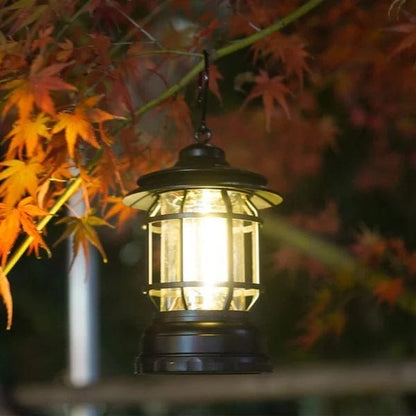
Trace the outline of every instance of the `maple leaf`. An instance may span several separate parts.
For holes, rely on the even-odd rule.
[[[49,160],[45,157],[45,164],[47,164],[48,168],[43,175],[43,182],[38,186],[37,193],[37,202],[40,208],[44,208],[45,206],[49,206],[49,203],[52,202],[62,189],[64,189],[66,184],[69,179],[73,178],[73,171],[71,171],[74,165],[66,161],[58,160]],[[67,156],[65,152],[63,156]],[[50,167],[48,162],[51,162]]]
[[[100,131],[102,139],[103,139],[102,154],[100,162],[94,170],[93,175],[98,184],[98,191],[100,191],[103,196],[104,201],[106,203],[110,190],[120,189],[123,195],[126,193],[123,182],[122,176],[120,170],[127,167],[126,160],[119,161],[108,143],[103,141],[111,139],[107,135],[105,131]]]
[[[403,279],[400,277],[392,279],[383,279],[376,283],[373,292],[380,302],[386,302],[391,306],[395,304],[398,298],[403,292],[404,289],[403,284]]]
[[[215,16],[212,12],[207,12],[199,18],[203,24],[201,28],[194,36],[192,47],[193,48],[201,49],[207,43],[205,43],[207,39],[211,38],[214,31],[221,27],[221,23]]]
[[[4,266],[11,249],[15,243],[17,238],[21,231],[32,237],[31,249],[33,249],[38,256],[40,246],[48,251],[47,246],[36,227],[36,226],[32,218],[45,216],[49,213],[43,210],[33,203],[33,197],[26,197],[20,201],[18,205],[14,206],[6,203],[0,203],[0,234],[2,237],[0,241],[0,253],[2,266]]]
[[[91,39],[92,39],[94,50],[97,54],[100,59],[101,63],[105,66],[109,66],[111,65],[111,61],[110,57],[109,52],[111,46],[111,42],[110,39],[106,36],[102,34],[90,34]]]
[[[39,19],[43,15],[44,15],[48,8],[48,5],[45,4],[41,5],[36,5],[36,0],[18,0],[13,2],[10,6],[3,8],[3,11],[9,11],[11,12],[7,18],[3,18],[1,22],[2,26],[8,25],[12,23],[9,33],[11,36],[23,28],[28,26]]]
[[[72,55],[74,50],[74,46],[72,41],[66,38],[64,42],[57,43],[60,48],[60,50],[56,55],[56,60],[60,62],[66,62],[71,56]]]
[[[372,231],[364,226],[360,231],[357,236],[357,243],[354,244],[352,248],[353,252],[360,258],[360,260],[368,264],[375,264],[379,262],[386,254],[387,248],[387,243],[384,238],[380,236],[377,232]]]
[[[16,156],[17,153],[22,160],[23,149],[26,148],[26,155],[30,157],[34,156],[37,148],[42,137],[48,139],[52,138],[51,137],[48,126],[50,119],[45,113],[39,113],[34,119],[26,118],[18,120],[5,138],[11,140],[6,157],[9,158]]]
[[[389,28],[390,31],[401,33],[405,35],[398,45],[394,49],[391,54],[393,56],[399,54],[405,50],[414,47],[416,44],[416,21],[400,24],[393,27]]]
[[[11,328],[13,311],[13,307],[12,298],[11,294],[9,281],[4,273],[2,268],[0,268],[0,297],[2,297],[4,304],[6,308],[7,316],[7,325],[6,327],[8,331]]]
[[[49,44],[54,42],[53,36],[52,38],[51,35],[53,31],[53,27],[51,26],[49,27],[48,27],[44,30],[40,30],[39,33],[39,38],[33,41],[31,47],[32,51],[34,51],[39,48],[42,54],[48,44]]]
[[[303,85],[303,77],[304,73],[311,73],[307,60],[310,56],[306,50],[306,43],[298,36],[294,35],[288,36],[280,33],[276,33],[253,46],[254,52],[254,60],[257,61],[259,56],[269,56],[273,59],[280,59],[284,66],[287,75],[296,74],[302,88]]]
[[[107,221],[117,216],[117,224],[118,226],[127,222],[131,218],[137,215],[137,211],[125,205],[122,201],[123,197],[109,196],[106,201],[111,205],[107,211],[104,217]]]
[[[55,90],[68,90],[73,91],[77,89],[74,86],[65,82],[56,75],[69,64],[55,64],[42,68],[43,60],[42,56],[38,55],[32,64],[29,76],[26,78],[13,80],[6,83],[0,89],[11,90],[6,98],[7,100],[2,113],[5,114],[14,106],[18,107],[20,118],[23,119],[29,117],[34,105],[44,112],[55,116],[55,107],[52,99],[50,95],[50,91]]]
[[[100,123],[115,118],[115,116],[100,109],[94,107],[98,102],[100,98],[99,96],[94,96],[88,98],[78,106],[75,109],[73,113],[61,112],[57,116],[58,121],[52,129],[52,133],[55,134],[64,131],[67,144],[68,152],[70,157],[74,159],[75,147],[78,137],[80,138],[94,147],[99,148],[100,146],[96,138],[95,132],[92,123]]]
[[[36,197],[36,192],[39,181],[38,176],[44,169],[42,165],[37,158],[32,158],[26,162],[15,159],[1,162],[1,165],[7,167],[0,174],[0,180],[3,180],[0,186],[0,196],[4,196],[4,203],[14,205],[27,191],[32,197]]]
[[[125,77],[122,70],[118,68],[112,70],[110,74],[112,81],[112,87],[108,94],[109,97],[111,97],[111,101],[107,100],[112,112],[116,112],[118,114],[122,114],[128,111],[133,119],[134,115],[135,108],[132,97],[131,92],[127,84],[126,85]],[[135,63],[137,66],[137,58]]]
[[[222,102],[222,98],[219,89],[218,84],[218,80],[222,80],[224,78],[223,77],[219,71],[217,66],[213,64],[211,64],[210,68],[209,83],[209,87],[210,89],[218,99],[221,103]]]
[[[183,94],[179,94],[176,99],[171,101],[171,104],[168,111],[168,117],[172,119],[174,123],[179,137],[186,139],[191,137],[193,128],[192,129],[192,124],[189,107],[186,102],[184,98]]]
[[[93,227],[100,226],[104,226],[113,227],[108,222],[103,219],[93,215],[92,211],[88,211],[85,215],[77,217],[73,216],[69,216],[61,219],[55,224],[66,224],[66,229],[54,245],[56,245],[65,239],[72,235],[73,237],[73,248],[74,258],[76,257],[80,248],[83,249],[85,256],[88,262],[89,256],[89,249],[88,242],[97,248],[106,264],[107,260],[107,257],[96,231]]]
[[[244,101],[243,106],[244,106],[250,101],[257,97],[262,97],[266,118],[266,128],[267,132],[270,132],[270,125],[275,103],[276,102],[282,107],[287,117],[290,118],[289,108],[286,99],[286,95],[291,91],[282,83],[283,77],[277,76],[270,78],[267,72],[260,69],[260,73],[254,78],[256,85]]]
[[[91,122],[98,123],[102,123],[106,121],[111,120],[115,118],[120,119],[124,119],[124,117],[116,116],[98,108],[96,106],[100,100],[101,100],[102,96],[96,95],[88,98],[83,101],[79,107],[80,110],[83,110],[86,115]]]

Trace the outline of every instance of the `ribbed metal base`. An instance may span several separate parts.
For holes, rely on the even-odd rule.
[[[138,373],[221,373],[225,374],[248,373],[258,373],[271,371],[271,366],[267,357],[263,352],[262,345],[258,331],[248,320],[248,312],[220,311],[176,311],[159,313],[152,324],[145,332],[142,338],[142,348],[140,356],[137,358],[136,369]]]

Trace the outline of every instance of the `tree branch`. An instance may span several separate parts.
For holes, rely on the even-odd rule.
[[[37,223],[36,229],[41,232],[64,204],[75,194],[82,184],[82,179],[80,174],[79,176],[74,177],[71,183],[62,195],[58,199],[45,217]],[[33,236],[27,236],[8,260],[3,270],[6,276],[9,273],[31,244],[33,240]],[[87,166],[87,171],[90,172],[94,168],[101,157],[102,152],[100,149]]]
[[[391,278],[385,273],[367,266],[356,259],[344,248],[339,247],[334,244],[324,240],[293,225],[283,218],[275,214],[268,214],[264,216],[265,226],[262,231],[265,237],[281,242],[287,246],[292,246],[304,254],[319,261],[337,274],[344,274],[350,276],[357,285],[365,288],[372,292],[376,284],[383,280]],[[416,314],[416,295],[413,291],[407,290],[397,298],[396,305],[403,310],[412,314]]]
[[[59,210],[71,197],[78,190],[82,183],[81,176],[77,176],[72,182],[70,186],[66,190],[55,203],[46,216],[37,224],[36,228],[38,231],[42,231],[50,221],[53,217]],[[4,273],[7,275],[16,264],[28,248],[33,241],[33,237],[28,235],[25,239],[14,252],[12,256],[8,260],[4,268]]]
[[[308,13],[326,0],[310,0],[302,6],[297,9],[292,13],[274,24],[248,37],[232,43],[232,44],[219,49],[212,54],[212,59],[215,60],[224,57],[247,47],[281,29],[292,23]],[[165,91],[159,96],[140,107],[135,113],[136,116],[140,116],[177,93],[195,78],[203,68],[204,64],[203,60],[202,60],[197,64],[178,82]]]

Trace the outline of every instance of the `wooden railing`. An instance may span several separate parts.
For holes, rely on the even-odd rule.
[[[356,364],[303,366],[298,368],[286,368],[276,369],[273,373],[258,375],[152,375],[136,376],[120,379],[103,380],[93,385],[81,388],[54,384],[20,385],[11,392],[11,397],[15,402],[27,407],[38,408],[67,404],[130,405],[143,405],[162,404],[166,406],[172,405],[240,401],[260,401],[299,398],[307,396],[348,396],[352,395],[416,393],[416,361],[382,362]]]

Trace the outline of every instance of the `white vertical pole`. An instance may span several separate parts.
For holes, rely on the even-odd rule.
[[[68,241],[68,254],[69,264],[73,261],[68,275],[68,308],[69,344],[69,376],[71,384],[78,387],[87,385],[97,380],[99,375],[98,313],[98,301],[97,256],[94,249],[90,250],[88,263],[84,252],[80,249],[77,256],[73,259],[73,240],[71,237]],[[73,406],[70,412],[71,416],[98,416],[98,408],[92,405]],[[85,206],[81,194],[79,193],[72,197],[69,203],[72,211],[79,215],[84,214]]]

